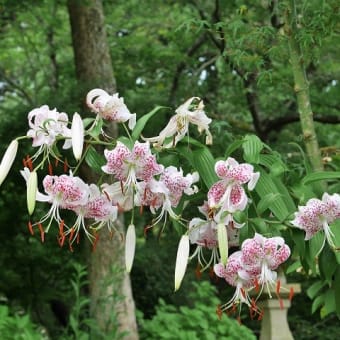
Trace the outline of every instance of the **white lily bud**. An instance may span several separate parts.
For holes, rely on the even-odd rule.
[[[79,114],[75,113],[73,116],[71,129],[72,137],[72,147],[74,156],[76,160],[80,160],[82,153],[83,149],[84,137],[84,127],[83,122]]]
[[[220,254],[221,262],[224,265],[226,265],[228,257],[228,242],[227,229],[225,225],[221,223],[217,226],[218,245]]]
[[[188,235],[182,235],[181,239],[179,243],[176,260],[175,275],[175,290],[176,292],[179,288],[185,274],[189,256],[190,246],[189,239]]]
[[[15,159],[17,152],[18,146],[18,142],[17,140],[13,140],[10,144],[5,153],[0,164],[0,186],[7,176],[8,173]]]
[[[36,171],[31,171],[33,172],[30,172],[27,183],[27,206],[29,215],[32,215],[34,211],[36,202],[37,188],[38,184],[37,175]]]
[[[132,266],[134,258],[135,253],[136,237],[135,230],[135,226],[131,223],[128,227],[126,234],[125,245],[125,258],[126,270],[129,274],[130,273]]]

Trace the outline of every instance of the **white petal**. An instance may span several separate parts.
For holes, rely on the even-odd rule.
[[[18,146],[18,142],[17,140],[13,140],[10,144],[5,153],[0,164],[0,186],[5,179],[15,159],[17,152]]]
[[[182,235],[181,240],[180,240],[177,252],[176,262],[175,273],[175,290],[176,292],[179,288],[183,279],[184,275],[185,274],[189,256],[190,246],[189,239],[188,235]]]
[[[134,258],[135,253],[136,237],[135,230],[135,226],[131,223],[128,227],[126,235],[125,246],[125,256],[126,270],[129,274],[130,273],[132,266]]]

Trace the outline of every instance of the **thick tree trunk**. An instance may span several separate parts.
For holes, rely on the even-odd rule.
[[[89,256],[89,274],[91,301],[91,315],[95,320],[101,332],[108,336],[121,339],[125,333],[124,339],[138,339],[135,310],[131,287],[130,280],[124,269],[124,246],[120,235],[110,236],[107,230],[103,229],[99,235],[99,241],[95,251]],[[68,9],[70,18],[76,70],[76,74],[79,86],[80,93],[84,99],[88,90],[97,87],[104,89],[110,93],[115,92],[116,88],[111,59],[106,36],[102,4],[100,0],[89,0],[85,1],[73,0],[68,0]],[[89,180],[94,179],[94,175],[88,168],[85,175]],[[121,223],[121,231],[123,232],[123,223]],[[116,329],[118,334],[113,335]]]

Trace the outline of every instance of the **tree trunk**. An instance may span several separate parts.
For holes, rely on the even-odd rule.
[[[101,332],[113,339],[117,338],[121,339],[125,335],[124,339],[138,339],[135,311],[129,275],[125,272],[124,253],[124,246],[120,235],[110,236],[106,228],[99,233],[99,241],[95,251],[89,257],[89,284],[91,299],[91,314]],[[111,59],[107,42],[102,4],[100,0],[89,0],[85,1],[73,0],[68,0],[68,8],[71,26],[77,79],[79,84],[80,95],[84,98],[88,90],[97,87],[104,89],[110,93],[115,92],[116,88]],[[94,174],[88,168],[84,176],[88,179],[94,180]],[[123,223],[121,223],[120,230],[124,232]]]
[[[300,44],[297,37],[298,31],[297,22],[297,15],[294,0],[290,0],[286,15],[285,32],[288,39],[288,44],[294,80],[294,89],[296,93],[298,110],[303,134],[303,137],[306,148],[308,158],[314,171],[318,171],[323,170],[323,165],[321,157],[321,154],[316,133],[310,99],[309,84],[307,79],[303,56]]]

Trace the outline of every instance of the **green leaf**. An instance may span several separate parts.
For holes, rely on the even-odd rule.
[[[289,143],[289,144],[298,148],[301,153],[303,158],[304,168],[306,169],[306,173],[308,174],[312,172],[312,169],[307,157],[305,153],[299,144],[298,144],[294,142]]]
[[[218,179],[214,169],[215,164],[215,160],[209,149],[205,147],[202,147],[198,149],[193,151],[193,161],[195,169],[197,170],[201,178],[208,188],[210,188]]]
[[[325,278],[326,281],[330,284],[331,284],[333,274],[334,274],[337,267],[337,262],[335,256],[333,252],[327,244],[323,249],[319,257],[319,261],[318,262],[321,276]]]
[[[289,274],[297,271],[297,269],[298,269],[302,266],[300,261],[297,261],[295,262],[288,267],[286,271],[286,274]]]
[[[97,121],[97,122],[89,132],[88,130],[88,134],[92,137],[96,139],[98,139],[98,137],[101,133],[101,132],[103,125],[103,121],[104,120],[100,119],[98,120]]]
[[[319,296],[313,301],[311,311],[312,309],[312,314],[322,306],[324,302],[324,296],[322,295],[320,296]]]
[[[303,178],[302,183],[306,185],[307,184],[318,181],[329,180],[336,180],[340,179],[340,172],[338,171],[330,172],[332,171],[320,171],[313,173],[309,174]]]
[[[309,241],[309,255],[312,261],[314,261],[316,256],[320,253],[321,250],[323,245],[325,236],[324,235],[322,232],[317,232]]]
[[[151,118],[156,114],[159,110],[167,108],[168,110],[168,107],[160,106],[158,106],[148,113],[144,115],[139,119],[138,119],[134,128],[131,134],[133,140],[136,141],[140,136],[146,124],[149,120]]]
[[[237,140],[235,141],[229,145],[225,153],[225,156],[228,157],[237,149],[244,143],[244,140]]]
[[[100,174],[102,174],[102,170],[101,167],[106,163],[105,160],[104,156],[103,156],[97,152],[93,146],[89,146],[89,147],[86,152],[85,162],[96,172]]]
[[[261,198],[256,208],[258,213],[261,214],[266,210],[269,209],[272,204],[278,200],[278,199],[283,196],[281,194],[277,192],[275,193],[272,192],[265,195],[265,196]]]
[[[335,311],[336,306],[335,305],[335,297],[334,290],[330,289],[324,294],[324,305],[320,312],[321,318],[323,318]]]
[[[255,188],[255,190],[259,195],[261,199],[272,193],[282,193],[277,187],[270,175],[268,175],[265,171],[261,171],[260,177]],[[277,197],[272,203],[269,208],[277,218],[281,221],[287,219],[290,214],[290,212],[287,207],[285,203],[286,196],[282,197]]]
[[[334,281],[333,286],[334,284],[335,298],[336,312],[338,317],[340,317],[340,288],[339,290],[340,284],[340,267],[338,266],[335,274]]]
[[[304,233],[300,230],[296,228],[292,228],[292,238],[296,246],[299,253],[300,257],[304,257],[305,256],[306,248],[306,242],[304,239]]]
[[[258,164],[260,161],[260,153],[262,150],[264,146],[263,142],[255,135],[247,135],[244,137],[244,141],[242,145],[244,153],[243,157],[246,162]]]
[[[87,128],[90,124],[94,122],[95,118],[84,118],[83,121],[84,128]]]
[[[313,299],[317,296],[318,292],[327,284],[323,281],[318,281],[314,283],[307,289],[307,294],[309,298]]]

